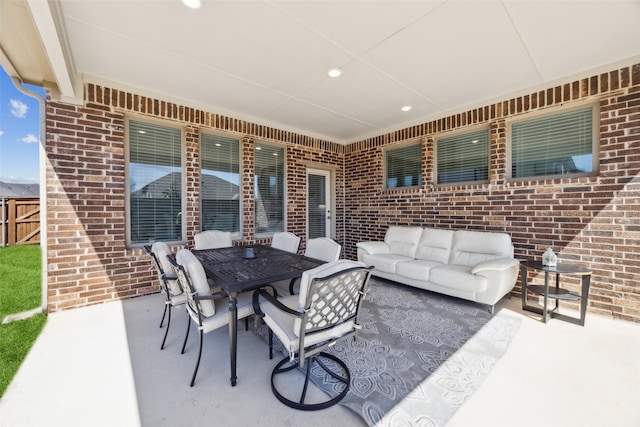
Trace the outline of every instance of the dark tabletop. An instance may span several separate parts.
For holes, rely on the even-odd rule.
[[[288,279],[301,276],[303,272],[325,263],[322,261],[262,245],[252,245],[256,258],[249,259],[243,258],[247,247],[237,246],[225,248],[201,250],[193,250],[194,255],[200,260],[208,277],[214,281],[216,285],[221,287],[227,291],[233,291],[240,292],[258,287],[267,283]]]

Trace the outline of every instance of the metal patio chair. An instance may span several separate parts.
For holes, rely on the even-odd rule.
[[[195,249],[199,250],[204,249],[213,249],[227,247],[232,247],[232,237],[231,232],[216,230],[206,230],[195,235],[194,238],[195,245]]]
[[[229,320],[228,310],[229,306],[229,298],[220,294],[212,294],[203,266],[191,251],[184,249],[177,251],[175,258],[167,257],[177,275],[178,281],[187,296],[186,308],[189,316],[186,333],[181,353],[184,353],[188,339],[191,321],[197,325],[199,333],[199,346],[198,355],[191,381],[190,386],[194,385],[202,354],[203,340],[203,335],[228,324]],[[237,319],[246,318],[254,313],[250,293],[239,294],[237,300]]]
[[[350,373],[346,364],[337,357],[324,351],[328,347],[343,339],[354,337],[358,328],[358,312],[365,293],[371,269],[356,261],[340,260],[325,264],[303,273],[299,295],[291,295],[278,299],[263,288],[253,293],[253,303],[256,314],[261,316],[269,328],[269,357],[273,357],[273,336],[274,332],[289,354],[273,368],[271,379],[272,390],[277,399],[289,407],[304,410],[317,410],[329,407],[337,403],[347,394],[350,384]],[[325,376],[329,376],[341,384],[341,389],[336,396],[320,401],[307,402],[306,398],[313,364],[317,364]],[[305,368],[305,377],[299,397],[294,399],[291,386],[278,388],[277,377],[298,368]]]
[[[165,301],[163,315],[159,326],[162,328],[166,316],[167,324],[161,346],[163,350],[168,334],[171,321],[171,315],[172,307],[178,306],[184,304],[188,297],[183,293],[171,266],[167,260],[167,256],[171,253],[167,244],[163,242],[156,242],[151,245],[146,245],[143,247],[145,252],[153,259],[157,274],[162,290],[165,295]]]

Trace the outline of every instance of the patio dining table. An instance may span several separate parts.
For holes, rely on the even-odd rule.
[[[273,282],[301,277],[304,272],[325,263],[323,261],[263,245],[254,245],[249,247],[240,246],[192,251],[202,264],[207,275],[213,286],[222,288],[229,295],[229,324],[231,385],[235,387],[237,380],[236,370],[237,350],[237,295],[242,292],[252,291]],[[247,248],[253,248],[254,258],[245,257]]]

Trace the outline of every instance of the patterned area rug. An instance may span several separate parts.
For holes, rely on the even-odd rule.
[[[400,425],[443,426],[480,385],[496,362],[504,353],[520,325],[520,319],[504,315],[491,316],[486,306],[398,284],[378,278],[371,278],[368,295],[362,305],[360,316],[361,329],[356,340],[344,340],[330,348],[329,352],[335,354],[349,366],[352,377],[350,391],[340,403],[355,411],[371,426],[396,426]],[[313,371],[315,384],[332,396],[341,386],[319,368]],[[259,333],[266,336],[266,326]]]

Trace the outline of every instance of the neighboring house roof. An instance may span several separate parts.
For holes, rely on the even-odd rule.
[[[156,198],[171,197],[172,193],[177,192],[181,185],[181,172],[172,172],[156,180],[151,182],[140,189],[132,192],[132,197],[149,198]],[[239,186],[223,179],[212,175],[203,175],[203,182],[201,186],[201,196],[203,200],[230,200],[239,198]]]
[[[0,180],[0,197],[40,197],[39,188],[39,184],[31,184],[9,183],[4,182]]]

